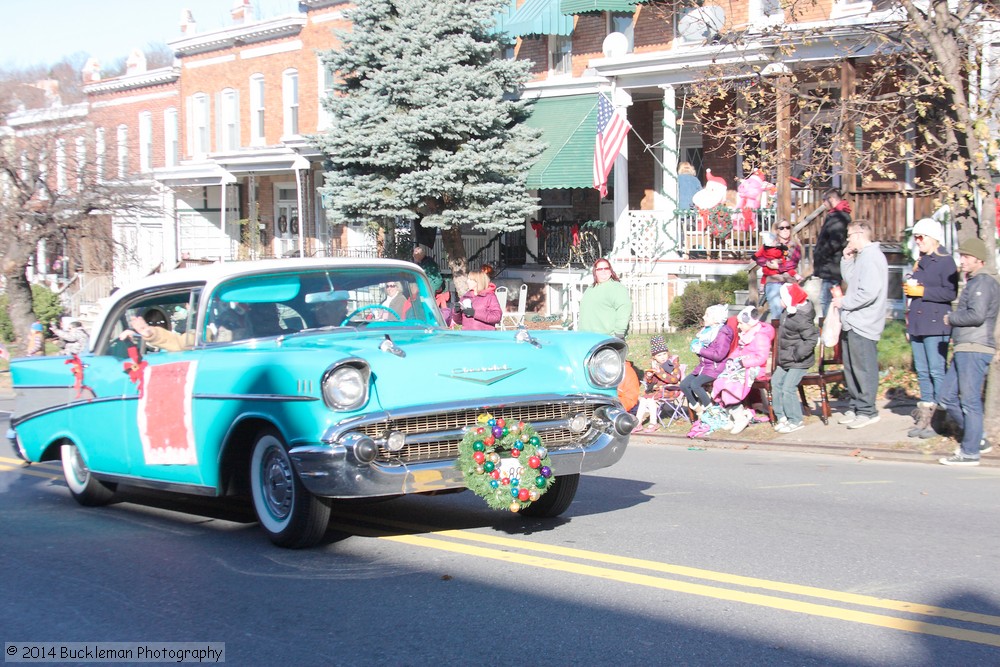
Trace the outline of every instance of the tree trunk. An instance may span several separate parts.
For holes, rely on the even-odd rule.
[[[24,272],[24,266],[21,270],[7,275],[6,289],[8,297],[8,311],[15,333],[17,341],[23,347],[32,324],[36,319],[33,310],[33,302],[31,288]]]
[[[462,229],[458,226],[442,230],[442,241],[448,260],[448,264],[452,274],[452,280],[456,293],[461,297],[467,290],[467,282],[468,264],[465,250],[462,240]]]

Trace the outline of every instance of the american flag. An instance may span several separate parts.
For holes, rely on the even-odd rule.
[[[608,175],[632,126],[627,121],[621,114],[616,113],[609,100],[603,94],[598,96],[598,112],[593,171],[593,185],[599,191],[602,198],[607,197],[607,183]]]

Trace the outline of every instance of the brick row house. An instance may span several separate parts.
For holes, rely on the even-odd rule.
[[[678,163],[691,162],[703,182],[707,168],[733,187],[745,174],[747,158],[701,128],[686,103],[689,90],[721,64],[764,76],[798,75],[801,85],[825,85],[837,95],[849,95],[851,81],[866,75],[866,52],[858,52],[836,82],[810,80],[809,70],[839,61],[846,45],[864,43],[866,23],[885,19],[878,3],[867,0],[820,0],[789,27],[780,3],[768,0],[718,1],[683,10],[675,2],[623,0],[513,0],[497,17],[497,28],[511,37],[502,57],[531,60],[533,76],[523,95],[537,98],[530,124],[539,128],[548,147],[527,178],[540,203],[535,220],[525,221],[524,231],[492,237],[469,232],[466,245],[474,266],[487,261],[503,267],[500,280],[514,289],[528,283],[537,309],[566,314],[590,279],[587,267],[553,270],[541,244],[546,235],[563,234],[576,221],[605,221],[598,233],[605,252],[647,287],[658,280],[665,289],[654,296],[634,294],[640,328],[668,327],[666,303],[687,281],[743,271],[747,254],[759,245],[758,233],[778,214],[802,222],[816,207],[816,188],[836,186],[848,191],[861,214],[874,220],[881,240],[899,243],[904,225],[933,211],[928,201],[905,194],[915,172],[900,170],[888,188],[839,163],[809,188],[780,188],[775,204],[758,215],[754,229],[728,238],[724,247],[707,246],[690,211],[677,210]],[[124,76],[105,80],[84,71],[92,137],[88,149],[103,176],[149,187],[148,207],[143,215],[113,216],[116,282],[188,261],[375,252],[363,225],[333,226],[326,223],[316,188],[322,183],[323,157],[307,138],[326,127],[321,101],[332,84],[318,53],[337,47],[332,30],[349,28],[344,0],[301,0],[298,13],[255,19],[249,0],[236,0],[228,27],[200,33],[190,15],[182,23],[180,36],[167,42],[176,57],[173,65],[148,71],[137,53]],[[634,127],[611,175],[607,200],[591,186],[598,94],[607,95]],[[809,46],[788,55],[767,39],[770,27],[783,26],[813,33]],[[772,175],[781,184],[793,176],[787,164]],[[870,139],[858,131],[852,136],[861,146]],[[802,230],[807,241],[814,236],[814,226]],[[440,240],[433,249],[443,267]],[[723,103],[714,112],[729,113]]]

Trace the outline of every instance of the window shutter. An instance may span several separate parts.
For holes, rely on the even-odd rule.
[[[194,127],[195,123],[194,114],[194,96],[189,96],[186,100],[186,115],[185,130],[187,150],[186,153],[188,157],[192,157],[195,151],[194,138]]]

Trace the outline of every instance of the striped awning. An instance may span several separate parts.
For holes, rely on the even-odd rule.
[[[567,36],[572,33],[574,25],[574,17],[560,12],[560,0],[526,0],[516,12],[511,20],[506,22],[505,32],[512,37],[522,37],[528,35],[560,35]]]
[[[593,95],[576,96],[539,99],[533,104],[531,117],[524,123],[542,131],[541,139],[547,147],[527,175],[527,188],[532,189],[593,188],[593,160],[597,121],[597,97]]]
[[[642,0],[560,0],[560,13],[567,15],[573,15],[591,12],[605,11],[627,13],[633,13],[636,5]]]

